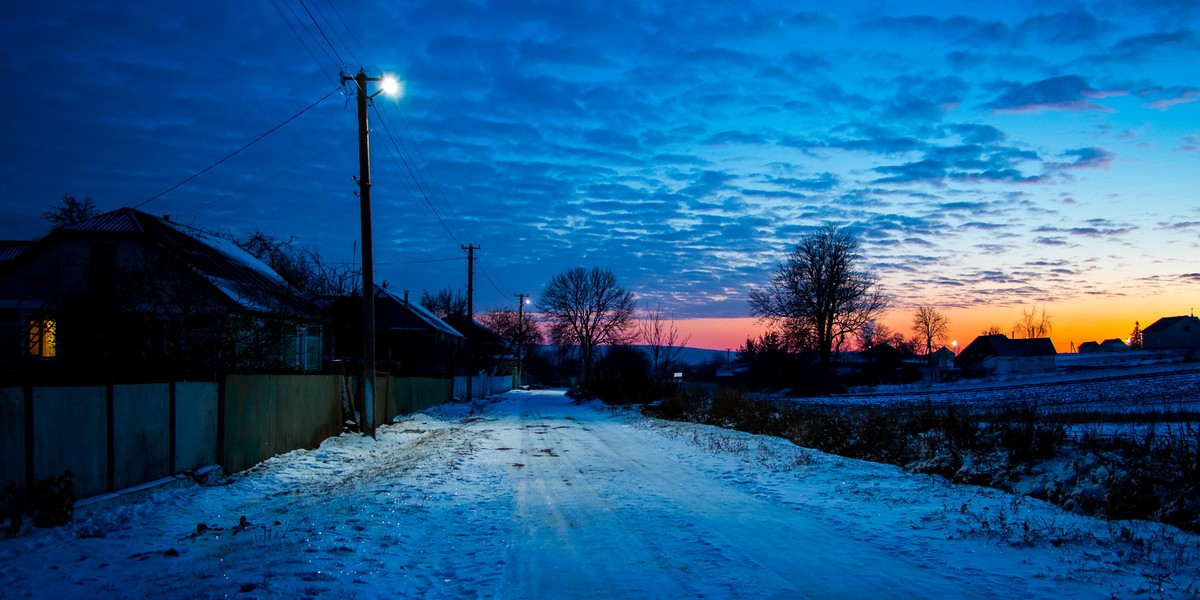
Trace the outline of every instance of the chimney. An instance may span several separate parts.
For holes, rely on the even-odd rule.
[[[170,222],[170,215],[168,214],[164,214],[162,218],[165,222]]]
[[[404,290],[404,305],[407,307],[409,304],[409,290]]]

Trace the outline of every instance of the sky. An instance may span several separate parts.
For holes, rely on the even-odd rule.
[[[963,346],[991,324],[1007,332],[1025,308],[1047,308],[1060,352],[1085,341],[1127,336],[1135,324],[1190,312],[1197,303],[1200,157],[1200,6],[1190,0],[950,2],[528,2],[273,0],[154,5],[119,2],[6,3],[0,10],[0,206],[0,239],[35,239],[50,228],[40,215],[64,194],[92,198],[102,211],[128,206],[200,227],[244,235],[259,231],[314,248],[331,261],[357,262],[359,230],[357,127],[352,87],[340,85],[339,73],[393,74],[403,82],[402,97],[377,96],[370,111],[375,279],[414,293],[466,286],[465,245],[479,246],[475,304],[482,309],[516,305],[515,293],[537,297],[552,276],[574,266],[610,268],[645,307],[661,306],[702,348],[735,348],[763,327],[750,318],[746,299],[802,236],[825,223],[851,228],[861,242],[864,263],[894,300],[886,324],[908,333],[915,306],[933,305],[951,318],[951,337]]]

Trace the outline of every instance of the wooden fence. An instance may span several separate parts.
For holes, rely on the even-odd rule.
[[[26,498],[35,481],[72,471],[78,498],[112,492],[217,463],[228,473],[239,472],[273,456],[296,449],[316,447],[323,440],[342,431],[342,380],[336,375],[228,375],[220,382],[177,382],[91,386],[33,386],[0,388],[0,485],[12,480]],[[450,401],[453,383],[448,379],[378,377],[376,424],[390,423],[393,417]]]

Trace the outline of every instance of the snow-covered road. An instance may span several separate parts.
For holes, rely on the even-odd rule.
[[[1200,539],[1155,524],[1112,524],[1068,514],[1044,503],[797,448],[788,442],[709,427],[657,421],[594,404],[576,405],[556,391],[514,392],[484,403],[448,406],[379,429],[378,441],[348,435],[326,441],[321,448],[279,456],[223,485],[171,491],[137,504],[100,511],[67,527],[0,542],[0,597],[166,597],[663,598],[1022,598],[1192,597],[1197,593]]]

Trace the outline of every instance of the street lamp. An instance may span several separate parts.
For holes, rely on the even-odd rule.
[[[375,370],[375,334],[372,224],[371,226],[369,136],[367,116],[368,101],[381,93],[393,93],[399,90],[398,82],[392,77],[369,78],[362,69],[354,77],[340,74],[341,84],[354,80],[356,87],[357,110],[359,130],[359,151],[360,175],[357,181],[360,189],[360,207],[362,258],[363,320],[363,419],[364,433],[375,437],[374,416]],[[373,94],[368,94],[367,87],[369,81],[381,82],[381,89]]]

